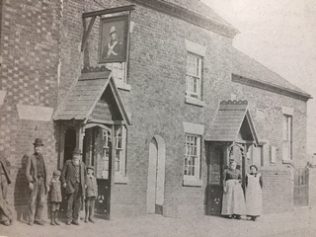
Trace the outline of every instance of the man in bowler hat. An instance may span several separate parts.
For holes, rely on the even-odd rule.
[[[8,160],[5,157],[1,151],[0,154],[0,222],[5,225],[9,226],[12,222],[12,213],[9,207],[9,205],[7,201],[7,193],[8,187],[11,182],[10,175],[10,164]]]
[[[45,202],[45,198],[48,190],[47,175],[47,171],[43,155],[42,156],[42,151],[44,144],[40,138],[36,138],[33,144],[34,146],[34,153],[27,159],[26,172],[26,177],[28,181],[29,185],[29,189],[31,190],[31,194],[29,206],[29,220],[28,224],[31,225],[34,223],[41,225],[44,225],[44,222],[42,218],[42,214]]]
[[[66,215],[67,219],[66,225],[70,225],[71,223],[75,225],[79,225],[79,214],[82,202],[85,198],[85,185],[86,169],[85,165],[81,160],[81,154],[77,148],[73,153],[72,160],[67,160],[63,168],[61,178],[62,184],[65,189],[66,196],[67,202],[67,211]]]

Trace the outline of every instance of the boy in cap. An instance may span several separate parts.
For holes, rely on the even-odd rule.
[[[87,167],[86,186],[86,193],[85,212],[85,222],[88,222],[88,220],[93,223],[94,223],[93,218],[95,202],[95,200],[98,195],[98,190],[97,183],[96,179],[94,175],[94,167],[90,166]]]
[[[58,169],[53,172],[53,176],[50,183],[50,195],[51,213],[51,225],[60,225],[58,221],[57,220],[59,210],[61,201],[62,201],[61,189],[61,185],[60,178],[61,173]]]

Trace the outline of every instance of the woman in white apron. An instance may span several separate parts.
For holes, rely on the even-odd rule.
[[[221,214],[229,218],[233,218],[240,219],[241,215],[245,215],[246,214],[246,210],[244,194],[241,186],[241,182],[242,176],[240,170],[236,169],[237,164],[234,160],[230,160],[229,167],[229,168],[224,171],[223,183],[224,193],[223,191],[222,209]]]
[[[247,174],[246,181],[246,200],[247,216],[251,218],[251,220],[255,221],[257,217],[261,215],[262,211],[262,179],[261,174],[257,172],[258,170],[257,166],[251,164],[250,168],[250,172],[251,173]]]

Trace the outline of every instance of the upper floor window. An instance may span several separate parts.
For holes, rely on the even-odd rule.
[[[202,86],[202,72],[203,58],[200,56],[189,52],[187,53],[186,74],[186,94],[191,97],[202,100],[201,99],[202,95],[201,96]]]
[[[288,160],[292,160],[292,122],[293,118],[292,115],[284,114],[283,115],[283,154],[283,160],[287,161]]]

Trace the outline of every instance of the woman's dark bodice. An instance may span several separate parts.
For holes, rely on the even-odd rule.
[[[224,173],[224,180],[227,181],[225,180],[235,179],[237,180],[242,178],[241,175],[241,174],[240,170],[234,169],[236,170],[226,169]]]

